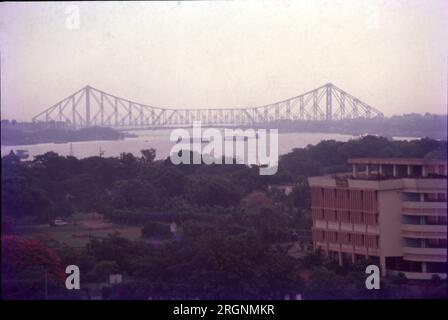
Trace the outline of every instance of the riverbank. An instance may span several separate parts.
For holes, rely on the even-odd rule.
[[[2,146],[26,145],[30,145],[46,143],[64,143],[84,141],[111,140],[119,140],[124,138],[129,135],[111,128],[99,127],[93,127],[76,130],[56,129],[45,129],[32,132],[11,128],[1,127],[1,142]]]
[[[148,130],[136,131],[137,137],[126,137],[123,139],[107,141],[106,140],[84,141],[69,143],[46,143],[30,145],[16,145],[12,146],[2,145],[1,151],[2,156],[9,154],[11,150],[15,152],[20,149],[27,150],[31,161],[34,156],[43,154],[47,152],[52,151],[64,156],[72,155],[80,159],[86,157],[97,156],[101,154],[106,157],[118,157],[122,152],[131,153],[135,156],[140,156],[143,149],[153,148],[157,150],[157,154],[156,159],[164,159],[169,156],[171,149],[175,143],[169,140],[171,130],[166,129],[162,130]],[[290,152],[295,148],[305,147],[310,144],[314,145],[323,140],[347,141],[354,138],[355,136],[335,134],[303,133],[279,133],[279,154],[284,154]]]

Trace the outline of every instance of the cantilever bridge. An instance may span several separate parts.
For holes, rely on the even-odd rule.
[[[232,108],[182,109],[157,107],[139,103],[113,95],[89,86],[83,88],[33,117],[33,122],[43,122],[62,121],[74,128],[82,128],[96,126],[103,126],[126,129],[177,127],[190,127],[194,121],[200,121],[203,126],[242,126],[263,124],[283,120],[306,120],[313,121],[324,120],[328,121],[346,119],[383,117],[382,113],[332,84],[329,83],[316,89],[286,100],[262,106],[243,108]]]

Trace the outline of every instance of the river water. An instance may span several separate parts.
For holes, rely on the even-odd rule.
[[[48,143],[31,145],[9,146],[1,146],[1,156],[8,154],[12,150],[27,150],[30,159],[37,155],[52,151],[64,156],[72,155],[78,158],[83,158],[93,156],[98,156],[101,152],[104,157],[116,157],[124,152],[133,154],[136,156],[141,156],[140,150],[152,148],[156,149],[157,154],[156,159],[165,159],[170,153],[171,149],[175,143],[169,140],[171,130],[167,129],[163,130],[151,130],[133,131],[139,137],[126,138],[122,140],[104,141],[87,141],[67,143]],[[278,138],[278,150],[280,155],[290,152],[295,148],[305,147],[309,144],[314,145],[323,140],[327,140],[332,139],[338,141],[347,141],[355,137],[350,135],[338,134],[314,133],[279,133]]]

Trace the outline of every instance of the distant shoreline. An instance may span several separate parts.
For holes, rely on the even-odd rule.
[[[408,137],[414,139],[429,138],[439,140],[447,140],[447,115],[415,114],[409,114],[386,118],[364,119],[362,118],[330,121],[320,120],[309,121],[305,120],[282,120],[259,124],[228,126],[229,129],[278,129],[280,133],[305,133],[338,134],[356,136],[373,135],[385,137],[391,139],[395,137]],[[119,140],[129,137],[138,137],[132,130],[120,131],[107,127],[92,127],[75,130],[60,128],[30,130],[20,129],[20,123],[13,125],[4,125],[2,120],[1,133],[1,146],[10,146],[33,145],[47,143],[64,143],[88,141],[103,141]],[[152,128],[148,127],[143,130],[172,130],[175,128]]]
[[[62,144],[74,142],[97,141],[105,140],[104,141],[120,140],[133,135],[128,133],[124,133],[111,128],[97,127],[88,128],[76,130],[54,129],[48,129],[33,131],[26,131],[2,126],[1,131],[1,146],[22,146],[53,143],[54,144]]]

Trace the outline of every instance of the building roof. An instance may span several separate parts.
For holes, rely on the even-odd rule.
[[[437,159],[413,158],[351,158],[353,159],[348,159],[348,163],[353,164],[372,164],[377,165],[375,164],[398,165],[446,165],[447,160]]]

